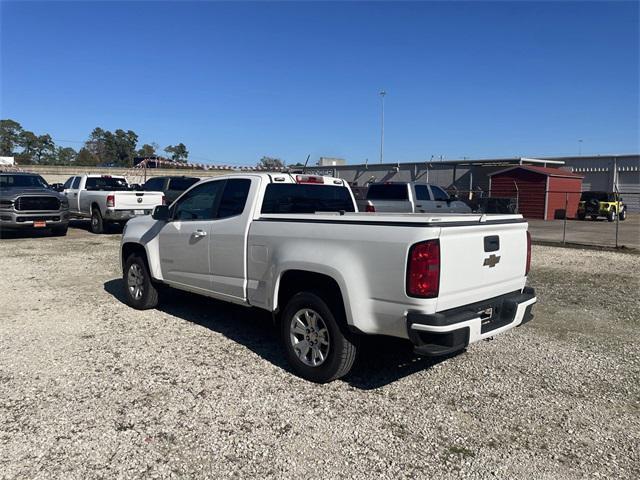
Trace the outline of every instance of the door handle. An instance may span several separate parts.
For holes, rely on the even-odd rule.
[[[78,194],[76,193],[74,193],[74,197],[77,197]]]
[[[423,205],[420,204],[416,205],[416,207],[423,207],[421,206]]]
[[[192,235],[197,238],[205,237],[207,236],[207,232],[200,229],[199,229],[194,232],[193,233]]]

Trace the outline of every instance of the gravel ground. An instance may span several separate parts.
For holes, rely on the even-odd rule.
[[[640,255],[535,246],[530,284],[540,293],[533,323],[469,348],[466,353],[438,362],[413,357],[404,342],[386,339],[369,339],[353,373],[344,380],[321,386],[303,381],[287,371],[267,315],[178,292],[159,310],[139,312],[125,306],[119,281],[118,235],[95,236],[74,227],[67,238],[8,238],[0,241],[0,286],[2,318],[0,328],[0,478],[190,478],[250,477],[357,478],[638,478],[640,474],[640,305],[638,299]]]

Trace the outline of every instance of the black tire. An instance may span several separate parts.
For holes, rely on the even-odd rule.
[[[91,226],[90,226],[92,233],[97,234],[102,234],[104,231],[104,223],[103,218],[99,209],[100,208],[93,208],[91,216]]]
[[[613,209],[607,214],[607,218],[608,222],[614,222],[616,219],[617,214],[615,209]]]
[[[288,302],[280,318],[280,333],[287,360],[296,374],[305,379],[317,383],[326,383],[346,375],[351,369],[356,358],[358,346],[357,337],[346,330],[343,317],[342,306],[332,308],[322,297],[320,292],[307,292],[296,293]],[[323,335],[328,341],[328,349],[322,362],[315,366],[310,365],[301,359],[294,346],[293,334],[291,329],[297,313],[307,309],[316,312],[325,326]],[[313,338],[317,346],[321,337],[319,335]],[[314,354],[307,346],[311,361]],[[306,342],[310,337],[306,336],[307,340],[301,339],[300,342]]]
[[[591,215],[590,217],[592,221],[596,221],[598,217],[597,215]]]
[[[66,236],[67,234],[68,229],[68,225],[66,225],[62,226],[52,227],[51,232],[52,236]]]
[[[578,213],[578,219],[581,220],[585,220],[586,218],[586,214],[584,213]]]
[[[619,218],[620,221],[624,221],[626,218],[626,213],[627,215],[626,208],[625,208],[620,211]]]
[[[159,301],[158,291],[151,278],[146,260],[143,256],[137,253],[133,253],[127,258],[123,272],[123,281],[127,303],[132,307],[139,310],[144,310],[154,308],[158,305]],[[133,281],[133,277],[140,278],[138,282]],[[141,290],[135,289],[140,286]]]

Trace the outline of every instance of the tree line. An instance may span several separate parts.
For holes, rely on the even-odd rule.
[[[135,157],[149,157],[164,156],[181,163],[186,163],[189,153],[186,146],[182,142],[175,145],[169,145],[163,149],[165,155],[158,154],[159,148],[157,143],[144,144],[138,149],[138,136],[134,131],[118,129],[113,132],[97,127],[93,130],[81,148],[77,151],[73,148],[56,145],[50,134],[38,135],[31,131],[25,129],[16,121],[9,119],[1,119],[0,124],[0,156],[14,156],[17,164],[24,165],[38,164],[94,166],[100,165],[117,166],[132,166]]]

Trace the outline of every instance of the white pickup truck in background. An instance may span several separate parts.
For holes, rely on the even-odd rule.
[[[93,174],[70,177],[63,186],[61,191],[67,196],[71,215],[78,217],[91,219],[91,232],[96,233],[103,233],[109,223],[124,223],[135,216],[150,215],[155,207],[164,203],[164,196],[162,192],[135,191],[130,189],[125,177]]]
[[[465,203],[450,196],[445,190],[438,186],[413,182],[384,182],[382,183],[374,183],[369,185],[364,199],[357,202],[359,211],[364,212],[416,213],[472,213],[471,208]]]
[[[121,244],[121,261],[127,302],[137,310],[156,307],[161,284],[241,305],[261,308],[274,313],[288,360],[297,374],[314,382],[327,382],[349,373],[356,356],[361,334],[390,335],[410,340],[418,354],[438,356],[464,349],[470,344],[528,322],[536,299],[533,289],[525,286],[530,263],[530,241],[525,220],[519,215],[430,215],[357,213],[353,195],[344,180],[319,176],[253,173],[224,176],[202,181],[189,189],[170,206],[157,206],[152,216],[136,218],[126,225]]]

